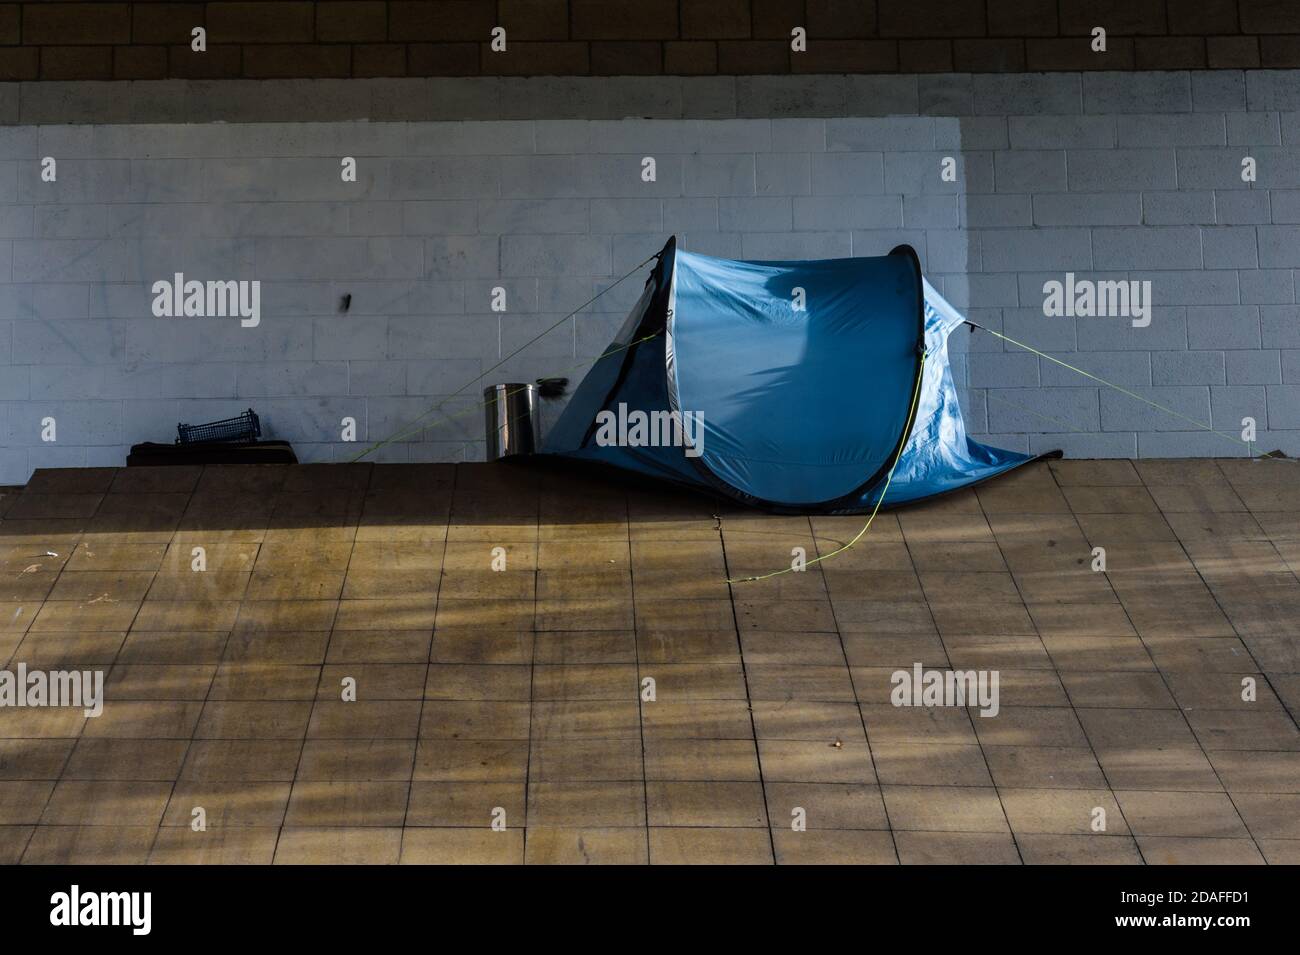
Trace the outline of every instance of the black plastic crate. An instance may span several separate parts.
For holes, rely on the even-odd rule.
[[[196,425],[179,423],[177,444],[188,444],[217,441],[234,442],[249,442],[254,441],[261,436],[260,420],[251,408],[237,417]]]

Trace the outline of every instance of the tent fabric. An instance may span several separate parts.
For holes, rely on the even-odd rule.
[[[580,385],[544,442],[544,453],[603,463],[710,491],[776,511],[850,514],[924,499],[987,479],[1031,460],[1031,456],[981,445],[967,436],[948,359],[947,336],[965,320],[924,280],[914,250],[902,245],[886,256],[812,261],[736,262],[683,251],[670,239],[628,320]],[[628,428],[613,441],[615,422],[635,421],[637,411],[662,427]],[[669,420],[682,424],[669,434]]]
[[[885,498],[886,505],[901,504],[934,496],[988,479],[1036,458],[1030,455],[983,445],[967,436],[948,357],[948,337],[966,321],[926,280],[924,284],[926,346],[928,355],[921,385],[917,413]]]

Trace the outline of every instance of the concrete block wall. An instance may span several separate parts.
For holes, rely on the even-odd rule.
[[[991,152],[992,185],[964,197],[968,274],[948,278],[949,292],[965,281],[969,294],[956,293],[976,321],[1071,365],[1072,369],[979,331],[966,340],[964,408],[995,444],[1038,452],[1057,446],[1082,457],[1230,456],[1275,449],[1300,453],[1300,380],[1295,373],[1300,330],[1294,271],[1299,265],[1300,117],[1287,74],[1168,73],[1040,78],[1025,84],[1008,77],[989,82],[1018,97],[1033,96],[1039,108],[1027,115],[979,116],[963,124],[966,157]],[[1045,282],[1064,282],[1066,271],[1082,280],[1151,282],[1153,312],[1149,327],[1136,327],[1125,317],[1048,317],[1043,310]],[[1251,447],[1241,441],[1243,419],[1252,418],[1258,435]],[[1243,178],[1243,160],[1254,163],[1254,180]],[[1119,387],[1102,386],[1080,370]]]
[[[954,333],[954,367],[971,430],[1003,446],[1090,456],[1242,455],[1241,418],[1257,420],[1257,449],[1300,453],[1300,114],[1300,73],[888,77],[888,96],[810,102],[808,78],[773,78],[763,104],[713,94],[709,118],[690,118],[689,83],[657,119],[503,119],[494,111],[466,121],[35,124],[0,126],[0,484],[24,482],[35,467],[121,464],[130,443],[173,438],[177,421],[200,422],[256,408],[269,435],[291,440],[303,460],[344,460],[396,433],[372,460],[450,460],[482,456],[482,414],[475,379],[600,291],[608,293],[485,377],[485,383],[563,374],[577,380],[623,321],[647,270],[609,288],[675,233],[685,248],[721,256],[758,259],[879,255],[903,241],[917,248],[931,281],[974,320],[1160,405],[1160,409],[980,331]],[[1079,278],[1150,280],[1155,307],[1149,328],[1133,328],[1128,318],[1045,317],[1043,282]],[[197,280],[259,280],[261,324],[244,329],[237,318],[153,317],[151,285],[178,272]],[[357,181],[342,181],[341,158],[356,159]],[[1256,182],[1241,181],[1242,158],[1256,160]],[[42,180],[42,158],[56,159],[57,180]],[[644,157],[656,158],[656,181],[642,181]],[[940,177],[944,158],[956,160],[957,181]],[[506,312],[491,309],[496,287],[506,290]],[[44,419],[56,420],[56,441],[42,440]],[[346,418],[356,421],[356,441],[341,440]]]

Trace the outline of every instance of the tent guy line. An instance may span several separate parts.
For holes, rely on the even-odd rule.
[[[1078,434],[1087,434],[1091,433],[1068,422],[1012,401],[995,392],[986,392],[986,396],[994,400],[1062,427],[1066,432]]]
[[[1274,457],[1274,452],[1250,452],[1250,442],[1231,434],[1217,430],[1213,427],[1142,396],[1132,391],[1036,349],[1031,346],[968,319],[964,321],[973,328],[983,330],[996,337],[1035,355],[1097,382],[1118,392],[1190,423],[1201,429],[1223,437],[1236,443],[1245,444],[1251,457]],[[1043,415],[1048,420],[1055,420]]]
[[[540,376],[538,380],[560,377],[584,367],[600,361],[607,357],[635,346],[663,334],[663,329],[616,348],[609,348],[600,355],[586,359],[568,367],[554,370],[549,374]],[[482,400],[474,405],[453,414],[440,416],[440,422],[449,422],[484,409],[489,405],[497,402],[498,398],[494,394],[493,398]],[[526,384],[519,388],[507,391],[502,398],[509,398],[526,390],[530,386]],[[475,442],[471,440],[464,443],[452,456],[454,458],[466,451]],[[513,425],[523,421],[526,416],[520,415],[507,419],[506,424]],[[423,426],[414,430],[421,430]]]
[[[507,362],[589,306],[662,254],[661,250],[649,256],[603,289],[516,349],[442,399],[439,403],[416,418],[404,429],[362,450],[348,460],[353,463],[385,446],[424,429],[424,425],[416,425],[431,415],[439,413],[448,402],[469,388],[479,384],[487,375]]]

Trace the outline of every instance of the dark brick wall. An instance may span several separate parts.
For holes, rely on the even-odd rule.
[[[0,4],[0,80],[514,75],[767,74],[791,73],[1202,69],[1300,66],[1300,0],[417,0],[218,0],[214,2],[46,0]],[[507,29],[508,51],[494,54],[486,41],[495,25]],[[1091,52],[1088,35],[1095,25],[1108,29],[1107,53]],[[790,30],[799,25],[808,31],[808,52],[791,53]],[[190,30],[199,25],[209,33],[207,53],[190,51]]]

